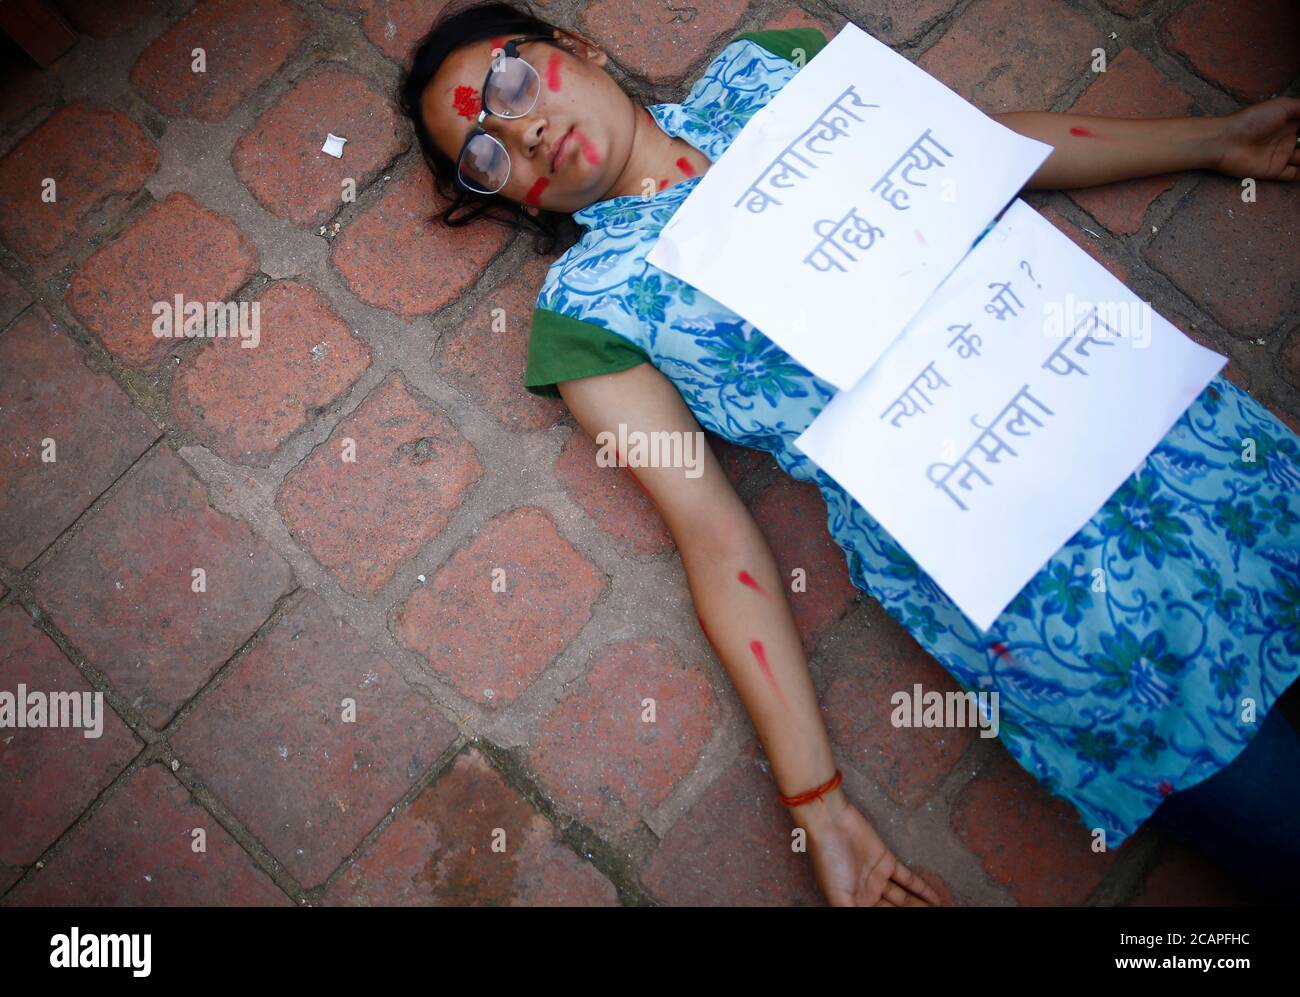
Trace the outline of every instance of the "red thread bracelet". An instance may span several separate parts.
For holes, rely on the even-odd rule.
[[[781,803],[791,807],[798,806],[818,798],[838,786],[842,780],[842,772],[837,768],[833,777],[822,785],[816,788],[794,796],[788,797],[777,793]]]

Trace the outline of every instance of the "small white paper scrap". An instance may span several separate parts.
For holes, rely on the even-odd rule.
[[[341,158],[343,151],[343,146],[348,139],[329,133],[326,141],[321,151],[326,153],[336,158]]]

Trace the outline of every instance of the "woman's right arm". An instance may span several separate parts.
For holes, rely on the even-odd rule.
[[[594,439],[607,430],[617,439],[621,422],[626,434],[664,432],[699,433],[701,474],[689,478],[684,467],[629,467],[662,516],[678,548],[699,618],[754,724],[781,794],[791,796],[826,783],[837,771],[830,740],[817,704],[812,679],[778,568],[769,545],[723,471],[696,420],[673,383],[648,362],[622,371],[560,382],[559,391],[582,428]],[[899,905],[917,899],[902,886],[934,899],[933,892],[891,856],[882,844],[866,849],[858,821],[865,825],[839,786],[818,799],[789,809],[797,825],[807,830],[817,863],[817,846],[850,826],[857,835],[851,854],[838,856],[844,870],[822,885],[830,900],[847,875],[861,881],[847,888],[848,896],[881,895]]]

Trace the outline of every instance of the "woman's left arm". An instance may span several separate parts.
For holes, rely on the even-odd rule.
[[[1145,119],[1129,119],[1047,112],[1010,112],[992,115],[993,119],[1019,133],[1054,146],[1054,151],[1027,183],[1027,189],[1072,189],[1191,169],[1216,170],[1232,176],[1268,180],[1295,181],[1300,175],[1300,148],[1296,145],[1300,122],[1300,99],[1280,97],[1248,107],[1228,116]]]

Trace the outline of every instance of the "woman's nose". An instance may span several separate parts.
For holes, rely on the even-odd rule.
[[[507,119],[494,116],[488,120],[495,124],[494,134],[506,147],[512,156],[518,155],[524,158],[531,158],[539,146],[546,124],[545,119],[535,114],[529,114],[521,118]]]

